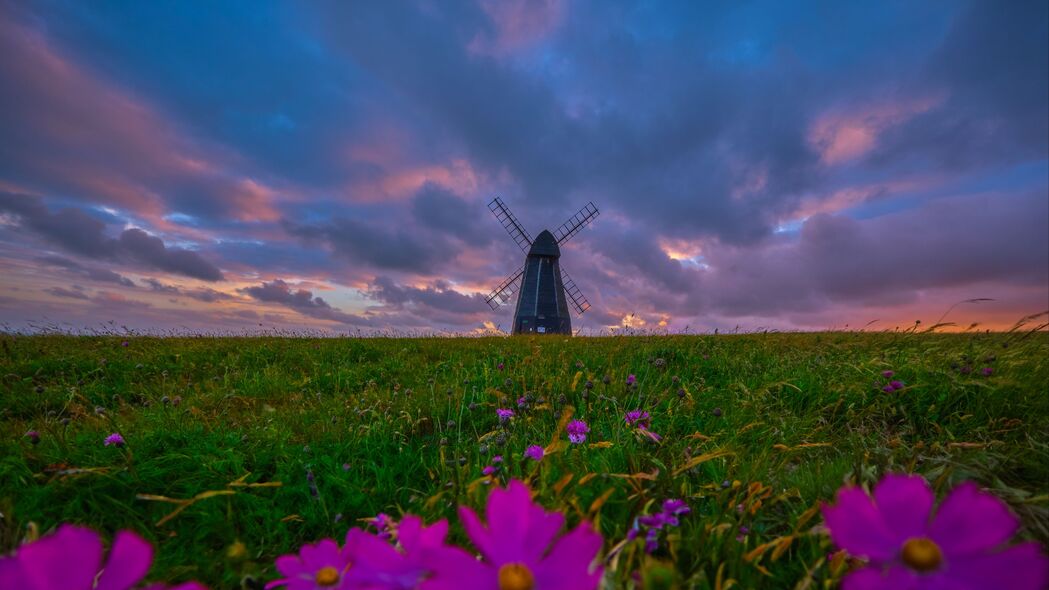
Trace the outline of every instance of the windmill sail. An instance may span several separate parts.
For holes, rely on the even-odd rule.
[[[555,230],[554,236],[559,246],[564,243],[576,234],[591,221],[599,215],[598,209],[592,202],[588,202],[584,207]]]
[[[490,210],[500,222],[511,237],[523,252],[527,252],[529,249],[533,240],[529,234],[522,228],[517,218],[513,214],[497,196],[490,202],[488,206]]]
[[[581,315],[591,307],[590,304],[581,291],[568,274],[561,266],[560,271],[565,293],[578,314]]]
[[[503,281],[490,295],[486,297],[485,301],[493,310],[496,309],[502,304],[509,300],[518,289],[520,285],[521,278],[524,272],[524,266],[523,266]]]

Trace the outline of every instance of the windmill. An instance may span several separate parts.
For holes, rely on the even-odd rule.
[[[568,303],[581,315],[591,306],[579,289],[559,263],[560,247],[600,214],[592,201],[552,232],[544,229],[535,240],[522,228],[518,220],[497,196],[487,206],[526,255],[524,264],[506,279],[485,299],[493,310],[510,300],[516,291],[518,295],[512,330],[513,334],[537,333],[572,334]]]

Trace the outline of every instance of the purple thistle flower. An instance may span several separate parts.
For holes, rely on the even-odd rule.
[[[981,370],[981,374],[984,376],[989,376],[993,374],[993,368],[991,367],[985,367]]]
[[[533,460],[538,462],[542,460],[544,456],[544,450],[542,446],[536,445],[530,445],[526,450],[524,454],[525,457]]]
[[[886,379],[891,379],[894,375],[894,371],[890,370],[886,370],[881,373],[881,375]]]
[[[625,414],[624,419],[627,425],[630,426],[640,423],[639,425],[644,426],[649,420],[650,416],[648,412],[639,409],[630,411]]]
[[[107,436],[104,440],[104,446],[108,446],[113,445],[119,447],[124,446],[126,442],[120,433],[115,433],[115,432]]]
[[[897,390],[904,388],[905,385],[904,382],[898,380],[894,380],[889,383],[889,387],[890,385],[894,391]]]
[[[844,487],[837,492],[836,504],[822,506],[825,523],[835,544],[853,555],[867,558],[868,566],[847,574],[844,587],[874,590],[905,588],[916,590],[947,588],[1009,588],[1013,590],[1040,590],[1049,585],[1049,563],[1037,542],[1026,542],[1003,548],[1019,527],[1019,521],[1002,501],[969,482],[956,486],[935,511],[933,507],[935,496],[927,482],[919,475],[888,474],[878,483],[871,496],[858,487]]]
[[[572,420],[566,427],[566,432],[571,443],[578,444],[585,442],[587,433],[589,432],[589,428],[585,422],[580,420]]]
[[[0,558],[0,587],[30,590],[129,590],[145,577],[152,563],[153,550],[149,543],[131,531],[120,531],[115,537],[107,560],[103,563],[103,546],[99,535],[90,529],[64,524],[54,533],[18,549],[12,557]],[[192,582],[177,586],[170,590],[206,590],[203,586]],[[163,590],[166,586],[150,586],[151,590]]]
[[[890,393],[894,392],[895,390],[891,384],[887,384],[881,388],[883,392]]]
[[[519,408],[523,408],[527,406],[527,402],[526,398],[523,396],[518,398],[516,403]]]
[[[629,374],[626,380],[627,385],[631,385],[635,384],[636,380],[636,378],[634,374]]]
[[[435,562],[435,576],[426,583],[426,589],[445,590],[464,588],[497,589],[590,590],[598,588],[603,568],[594,562],[602,546],[602,537],[586,522],[557,538],[565,519],[561,513],[549,513],[531,500],[528,488],[522,482],[513,480],[506,489],[493,489],[487,501],[485,525],[470,508],[460,507],[459,514],[467,534],[482,556],[484,561],[477,561],[465,554],[461,555],[448,551],[440,562]]]
[[[503,459],[502,455],[494,455],[492,459],[492,463],[500,463],[504,460]]]
[[[506,424],[515,414],[512,409],[504,408],[500,408],[496,410],[496,412],[498,417],[501,424]]]
[[[490,476],[496,472],[496,468],[492,465],[488,465],[482,469],[482,474],[486,476]]]
[[[500,362],[497,366],[497,369],[501,371],[504,369],[504,363]]]
[[[40,441],[40,435],[38,431],[34,430],[28,430],[24,436],[29,439],[29,442],[33,445],[37,445]]]

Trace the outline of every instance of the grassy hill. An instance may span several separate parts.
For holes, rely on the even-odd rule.
[[[927,477],[940,496],[961,480],[974,480],[1008,502],[1024,523],[1021,536],[1049,543],[1049,333],[1003,334],[828,333],[596,338],[373,339],[36,337],[0,336],[0,551],[10,550],[28,535],[68,522],[84,523],[111,535],[120,528],[134,528],[159,547],[150,578],[177,580],[194,578],[220,589],[272,580],[274,557],[324,536],[342,539],[347,529],[381,512],[450,519],[454,538],[464,539],[454,506],[482,506],[489,486],[481,470],[498,454],[504,458],[498,477],[527,480],[545,507],[567,511],[570,525],[590,517],[604,536],[611,587],[628,587],[635,571],[670,565],[684,587],[824,588],[842,577],[842,560],[827,562],[831,547],[814,509],[847,481],[870,484],[889,471],[915,472]],[[636,518],[670,497],[685,499],[693,511],[652,556],[645,556],[641,541],[621,544]],[[562,427],[569,416],[590,424],[587,442],[568,445]],[[625,424],[624,413],[644,409],[660,442]],[[538,443],[550,452],[540,463],[522,458],[525,448]],[[495,409],[514,408],[515,418],[501,427]],[[123,434],[125,447],[102,445],[112,432]],[[39,431],[38,445],[23,434]]]

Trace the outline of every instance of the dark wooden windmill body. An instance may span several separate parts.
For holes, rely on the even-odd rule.
[[[580,315],[591,306],[579,289],[560,265],[560,247],[600,213],[591,202],[553,232],[545,229],[533,240],[516,218],[498,197],[489,202],[489,208],[526,255],[524,265],[500,284],[485,300],[494,310],[518,293],[512,330],[512,334],[572,334],[570,306]]]

